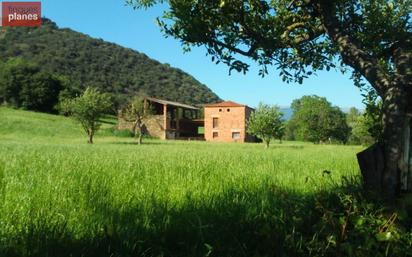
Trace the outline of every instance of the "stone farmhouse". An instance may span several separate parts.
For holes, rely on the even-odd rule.
[[[201,140],[221,142],[252,142],[257,139],[247,133],[247,121],[253,109],[247,106],[230,101],[226,101],[219,103],[204,105],[204,118],[201,118],[201,109],[197,107],[185,104],[149,97],[145,97],[145,105],[150,107],[153,113],[145,122],[145,134],[155,138],[166,139]],[[125,121],[121,115],[121,111],[119,111],[118,120],[118,129],[132,129],[133,123]]]
[[[199,134],[199,128],[203,126],[203,119],[200,119],[200,109],[196,107],[176,102],[158,99],[150,97],[145,97],[145,106],[150,105],[151,110],[153,113],[149,119],[145,121],[145,134],[155,138],[166,139],[203,139],[203,135]],[[133,127],[133,123],[124,120],[121,115],[121,111],[119,111],[118,118],[118,129],[130,129]]]

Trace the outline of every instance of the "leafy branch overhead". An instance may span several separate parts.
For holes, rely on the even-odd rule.
[[[276,65],[284,81],[302,83],[303,79],[319,70],[334,68],[339,64],[343,64],[342,58],[349,59],[354,53],[363,58],[355,65],[362,66],[365,60],[378,64],[377,68],[390,72],[393,68],[393,52],[398,45],[410,45],[411,28],[410,19],[411,1],[372,1],[360,0],[338,1],[292,0],[264,1],[215,0],[201,1],[180,1],[130,0],[126,2],[137,8],[146,8],[158,3],[168,2],[170,7],[158,21],[165,34],[179,39],[187,47],[205,45],[208,53],[216,63],[222,62],[230,66],[231,70],[246,72],[250,65],[240,56],[245,56],[257,62],[261,68],[259,73],[263,76],[268,73],[268,65]],[[341,48],[347,46],[354,50],[343,54]],[[372,62],[370,55],[375,57]]]

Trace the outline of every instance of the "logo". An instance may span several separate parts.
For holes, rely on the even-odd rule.
[[[41,2],[3,2],[1,10],[2,18],[2,26],[9,26],[13,27],[18,26],[27,26],[32,27],[37,26],[41,26]]]

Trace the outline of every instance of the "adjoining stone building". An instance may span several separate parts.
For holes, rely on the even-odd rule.
[[[204,134],[206,141],[229,142],[255,142],[257,138],[247,133],[247,122],[253,110],[253,109],[247,106],[230,101],[226,101],[218,103],[204,105]]]
[[[176,102],[158,99],[150,97],[145,97],[145,107],[150,105],[151,111],[154,113],[145,121],[145,134],[155,138],[166,139],[203,139],[203,135],[199,134],[199,127],[203,127],[203,119],[200,119],[200,109],[196,107]],[[118,129],[132,129],[134,123],[125,121],[121,116],[121,112],[119,112],[118,123]]]
[[[230,101],[204,105],[204,117],[202,120],[200,109],[196,107],[181,103],[148,97],[145,97],[145,106],[149,106],[153,114],[145,122],[144,133],[152,137],[162,139],[178,139],[201,140],[221,142],[255,142],[256,138],[247,133],[247,122],[253,109],[247,106]],[[122,118],[121,113],[119,110],[118,125],[118,129],[133,129],[133,123],[129,122]]]

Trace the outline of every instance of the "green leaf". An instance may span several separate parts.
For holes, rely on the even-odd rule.
[[[390,241],[394,239],[392,238],[394,238],[392,233],[390,232],[384,232],[376,234],[376,239],[381,242]]]

